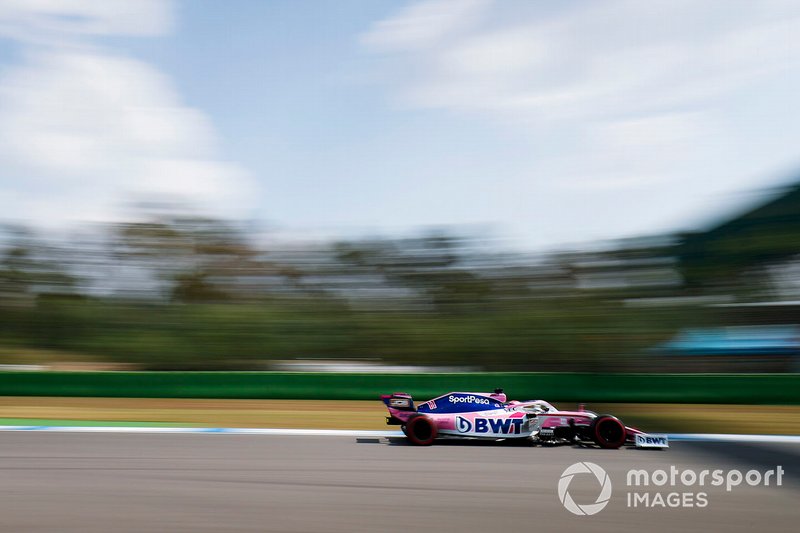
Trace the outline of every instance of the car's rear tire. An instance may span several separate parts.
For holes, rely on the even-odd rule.
[[[411,443],[420,446],[428,446],[433,443],[438,434],[438,429],[433,420],[426,416],[418,414],[410,417],[406,423],[404,432]]]
[[[627,433],[624,424],[617,418],[611,415],[600,415],[593,420],[590,426],[590,433],[594,442],[602,448],[611,449],[618,449],[626,442]]]

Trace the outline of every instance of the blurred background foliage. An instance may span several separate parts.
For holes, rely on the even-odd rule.
[[[134,221],[92,226],[66,234],[42,234],[21,226],[4,226],[0,235],[0,357],[4,363],[40,363],[89,362],[152,369],[265,369],[271,362],[300,359],[362,360],[385,363],[499,370],[669,370],[673,360],[659,358],[652,350],[687,328],[800,322],[793,305],[784,305],[778,319],[769,302],[791,302],[798,291],[797,253],[800,246],[800,202],[796,189],[790,189],[750,211],[703,232],[621,241],[596,247],[532,255],[502,250],[498,243],[442,230],[407,239],[376,238],[327,243],[306,243],[276,239],[254,225],[193,216],[163,208],[142,208]]]

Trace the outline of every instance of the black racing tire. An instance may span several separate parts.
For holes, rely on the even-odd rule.
[[[590,433],[594,442],[602,448],[609,449],[617,449],[624,445],[626,441],[627,435],[626,429],[623,423],[617,418],[611,415],[600,415],[591,422],[590,429]]]
[[[406,423],[404,432],[411,443],[420,446],[427,446],[432,445],[438,434],[438,429],[433,420],[426,416],[419,414],[411,416]]]

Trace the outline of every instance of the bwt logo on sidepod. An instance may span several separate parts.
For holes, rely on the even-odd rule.
[[[458,416],[456,419],[456,426],[457,430],[461,433],[468,433],[472,431],[472,423],[468,419]]]
[[[469,433],[473,431],[478,434],[520,434],[522,429],[523,419],[519,418],[518,419],[500,418],[495,419],[475,418],[474,424],[464,417],[456,416],[456,429],[461,433]]]

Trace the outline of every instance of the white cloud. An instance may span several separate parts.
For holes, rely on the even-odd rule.
[[[410,5],[391,18],[378,22],[373,29],[362,36],[362,44],[382,50],[397,50],[420,49],[435,45],[451,34],[469,29],[482,13],[491,0],[434,0]]]
[[[499,2],[463,13],[447,13],[439,2],[419,2],[374,25],[361,40],[366,49],[382,57],[386,84],[399,105],[480,116],[516,128],[537,144],[555,130],[571,142],[563,146],[564,151],[534,162],[536,174],[559,180],[566,187],[615,187],[623,189],[672,180],[694,179],[705,158],[716,153],[704,151],[703,138],[728,135],[716,113],[717,100],[765,80],[780,82],[781,74],[800,66],[800,3],[784,1],[651,1],[619,0],[555,6],[551,3]],[[417,39],[413,23],[423,19],[423,39]],[[430,12],[437,14],[426,18],[412,15]]]
[[[253,205],[254,182],[243,169],[222,160],[216,152],[217,140],[211,122],[201,111],[184,105],[169,78],[150,65],[92,44],[91,37],[97,35],[152,35],[167,30],[171,16],[169,3],[146,0],[62,1],[19,1],[0,2],[0,35],[23,42],[24,63],[6,68],[0,77],[0,163],[4,170],[0,187],[5,198],[4,216],[33,219],[41,223],[59,224],[67,220],[116,218],[120,207],[132,199],[159,198],[188,202],[220,216],[241,215],[243,209]],[[25,37],[18,37],[24,25]]]
[[[510,114],[525,113],[538,119],[585,118],[635,112],[647,112],[704,98],[735,88],[744,79],[784,69],[800,62],[800,4],[767,2],[705,3],[679,1],[649,2],[621,0],[587,4],[578,9],[563,9],[555,14],[543,14],[531,9],[519,10],[520,4],[496,2],[493,9],[470,10],[471,25],[460,24],[465,13],[443,9],[440,2],[418,2],[394,17],[379,22],[361,39],[372,51],[404,56],[414,67],[410,79],[405,71],[398,72],[395,82],[402,96],[413,105]],[[407,13],[435,11],[438,16],[423,18],[421,33],[425,35],[446,35],[447,39],[418,39],[413,24],[417,18]],[[515,18],[504,16],[512,5],[520,12]],[[703,31],[691,31],[700,22]]]
[[[1,0],[0,5],[0,35],[28,42],[53,42],[73,38],[102,35],[157,35],[168,31],[172,23],[172,10],[169,0]]]

